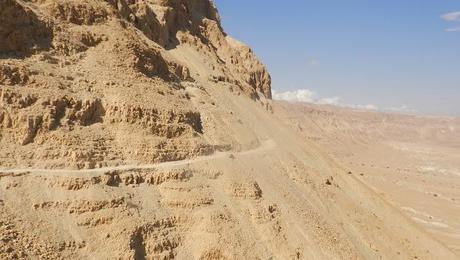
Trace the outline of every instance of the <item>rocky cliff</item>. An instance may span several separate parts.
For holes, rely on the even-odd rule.
[[[129,162],[144,163],[182,159],[212,153],[216,148],[216,144],[209,141],[204,132],[202,113],[190,96],[190,89],[203,89],[224,85],[235,93],[241,93],[255,100],[271,98],[270,77],[265,68],[256,58],[251,49],[226,35],[221,26],[219,15],[211,0],[67,0],[63,1],[43,0],[2,0],[0,7],[0,166],[23,165],[27,166],[91,168]]]
[[[344,122],[341,116],[314,110],[305,118],[301,110],[286,110],[270,101],[270,77],[250,49],[223,33],[216,9],[209,0],[0,0],[0,259],[197,259],[204,260],[227,259],[458,259],[457,255],[431,235],[432,222],[446,234],[454,235],[456,226],[458,199],[446,205],[448,198],[458,198],[458,186],[452,178],[432,179],[427,173],[419,174],[414,166],[405,162],[402,168],[414,168],[404,173],[395,167],[385,169],[400,178],[390,190],[399,190],[407,184],[405,196],[419,190],[427,193],[416,197],[450,209],[452,222],[417,214],[420,224],[430,224],[430,230],[423,230],[371,186],[366,185],[367,181],[389,184],[375,162],[359,158],[354,165],[372,164],[372,173],[347,168],[352,164],[340,165],[330,156],[338,149],[322,150],[313,135],[330,136],[332,145],[349,148],[357,142],[349,125],[357,121]],[[416,186],[405,178],[416,173],[424,183],[448,184],[449,190],[436,190],[436,197],[424,186]],[[291,120],[306,119],[295,130],[289,127]],[[380,157],[395,158],[395,153],[376,153]],[[449,125],[444,136],[451,136],[455,125]],[[340,135],[333,135],[327,130],[332,125]],[[348,143],[336,136],[353,136]],[[374,117],[361,123],[366,126],[375,121]],[[455,240],[445,240],[456,249]],[[459,154],[450,148],[448,154]],[[373,152],[380,146],[371,145]],[[423,139],[430,136],[422,131]]]

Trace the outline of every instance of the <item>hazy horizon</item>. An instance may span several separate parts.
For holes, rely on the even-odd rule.
[[[265,63],[273,79],[274,97],[278,99],[302,101],[391,111],[408,112],[429,115],[460,116],[460,49],[460,1],[432,1],[424,0],[415,2],[387,1],[349,1],[345,2],[333,1],[289,1],[289,4],[280,5],[278,1],[230,1],[216,0],[226,32],[251,46],[260,59]]]

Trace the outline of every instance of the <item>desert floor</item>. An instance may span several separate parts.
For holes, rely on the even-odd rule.
[[[279,103],[282,117],[307,139],[312,140],[337,160],[362,182],[373,189],[383,198],[399,209],[419,226],[458,254],[460,253],[460,150],[459,139],[460,119],[413,116],[374,112],[314,105]]]

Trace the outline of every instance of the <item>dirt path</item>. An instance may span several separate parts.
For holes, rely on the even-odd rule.
[[[68,169],[49,169],[27,168],[0,169],[0,177],[4,175],[25,173],[30,175],[31,173],[38,174],[44,173],[49,174],[65,174],[69,175],[76,174],[86,174],[103,173],[108,171],[121,170],[130,170],[147,169],[162,168],[173,167],[191,164],[197,162],[208,161],[226,157],[231,155],[236,156],[244,156],[248,155],[261,153],[272,149],[276,147],[276,143],[271,139],[263,141],[258,147],[249,150],[238,152],[218,152],[208,156],[202,156],[191,159],[164,162],[152,164],[134,165],[122,165],[118,166],[104,167],[93,169],[72,170]]]

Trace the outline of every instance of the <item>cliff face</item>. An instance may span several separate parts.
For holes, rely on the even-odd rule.
[[[25,165],[41,165],[47,167],[97,167],[125,162],[151,162],[181,159],[211,153],[215,147],[204,136],[200,109],[192,101],[187,86],[192,85],[202,89],[224,85],[236,93],[241,93],[258,100],[271,97],[270,76],[249,48],[228,37],[222,30],[218,13],[212,1],[194,0],[69,0],[62,1],[44,0],[5,0],[0,2],[0,156],[0,166]],[[123,136],[129,133],[131,137],[129,141]],[[135,148],[127,143],[139,144]]]
[[[322,136],[328,137],[327,127],[333,125],[339,134],[354,135],[349,123],[331,120],[331,113],[311,112],[316,116],[304,118],[308,131],[289,129],[289,123],[296,118],[295,110],[286,110],[270,101],[270,76],[249,48],[223,33],[213,2],[205,0],[54,0],[0,0],[0,259],[364,259],[459,259],[446,246],[418,227],[366,183],[373,180],[388,185],[395,182],[394,190],[402,190],[401,181],[382,181],[381,167],[372,165],[375,178],[360,168],[353,172],[337,164],[330,155],[340,150],[320,150]],[[434,198],[432,204],[456,210],[456,201],[446,204],[439,199],[458,197],[456,182],[451,182],[447,191],[436,190],[436,198],[429,192],[422,196]],[[426,218],[421,224],[434,223],[449,235],[456,233],[447,226],[455,227],[458,213],[450,209],[452,222],[444,222],[444,218]],[[405,161],[413,170],[403,172],[406,178],[412,172],[428,183],[430,179]],[[331,134],[331,145],[342,146],[348,144]],[[400,166],[386,170],[401,179]],[[407,190],[418,192],[413,183],[406,179]],[[452,138],[453,124],[444,131]],[[353,135],[350,146],[360,144]],[[354,165],[363,165],[360,156]],[[457,154],[450,148],[446,153]],[[368,119],[363,125],[369,128]]]
[[[218,12],[211,0],[202,1],[170,0],[114,0],[54,1],[50,0],[40,1],[35,0],[25,1],[6,0],[1,2],[0,49],[2,56],[11,55],[38,54],[39,49],[47,49],[57,56],[68,56],[85,51],[90,47],[96,47],[103,41],[114,44],[123,39],[107,37],[106,33],[96,31],[109,27],[115,35],[130,34],[131,45],[143,45],[150,53],[134,53],[137,59],[155,59],[152,63],[159,68],[147,76],[156,76],[168,79],[175,76],[181,77],[176,68],[181,61],[168,59],[163,53],[183,45],[197,49],[209,56],[209,75],[199,75],[211,78],[218,78],[236,83],[247,92],[255,96],[257,91],[267,97],[271,96],[270,77],[264,67],[247,46],[236,44],[226,36],[222,29]]]
[[[138,1],[127,7],[118,1],[119,9],[124,17],[140,30],[150,39],[166,49],[172,49],[179,45],[192,45],[202,50],[208,54],[210,59],[216,62],[210,69],[214,71],[211,76],[235,83],[244,87],[249,87],[261,93],[266,97],[271,98],[271,79],[263,64],[258,61],[250,48],[232,39],[225,34],[222,28],[217,10],[210,0],[202,1],[168,0],[170,1]]]

